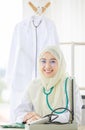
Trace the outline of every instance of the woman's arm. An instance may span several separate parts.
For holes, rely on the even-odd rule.
[[[26,90],[22,99],[21,103],[17,106],[15,110],[15,114],[16,122],[21,122],[19,123],[23,122],[24,116],[29,112],[35,111],[34,110],[33,105],[32,105],[28,91]]]
[[[70,113],[66,111],[67,112],[61,113],[63,114],[58,114],[58,117],[54,120],[53,119],[57,116],[52,116],[51,120],[53,120],[52,122],[67,123],[69,122],[69,119]]]

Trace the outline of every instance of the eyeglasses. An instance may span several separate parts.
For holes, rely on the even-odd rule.
[[[46,66],[47,63],[49,63],[49,65],[53,67],[57,66],[57,64],[58,64],[56,59],[53,59],[47,60],[43,58],[41,60],[40,58],[40,63],[42,66]]]

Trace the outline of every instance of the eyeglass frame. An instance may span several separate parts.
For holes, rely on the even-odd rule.
[[[46,66],[47,62],[48,61],[49,61],[49,65],[52,67],[56,67],[58,65],[58,61],[54,58],[47,60],[49,59],[41,58],[39,62],[40,62],[40,63],[43,67]]]

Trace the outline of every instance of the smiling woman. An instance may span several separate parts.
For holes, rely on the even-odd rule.
[[[66,71],[66,63],[62,52],[59,46],[55,45],[57,46],[49,46],[44,49],[40,54],[38,58],[38,64],[39,78],[35,78],[32,82],[31,80],[30,86],[28,83],[28,86],[25,92],[22,100],[19,105],[15,108],[15,122],[19,122],[30,123],[33,121],[37,120],[52,113],[55,114],[56,120],[53,116],[55,115],[52,115],[51,119],[53,122],[60,123],[66,123],[70,122],[70,116],[69,112],[72,112],[70,98],[70,88],[72,88],[72,84],[70,76]],[[74,92],[75,98],[76,96],[75,111],[74,116],[76,120],[76,122],[80,124],[81,120],[81,110],[82,104],[81,99],[78,88],[75,83],[73,86],[75,88]],[[52,61],[52,62],[49,61],[53,60]],[[77,101],[78,99],[78,103]],[[53,64],[50,64],[51,63]]]

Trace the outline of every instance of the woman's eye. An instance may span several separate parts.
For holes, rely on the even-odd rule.
[[[53,60],[51,61],[49,62],[51,63],[55,63],[57,62]]]
[[[50,63],[51,66],[56,66],[56,60],[51,60]]]
[[[45,60],[41,60],[41,63],[46,63],[46,61]]]

